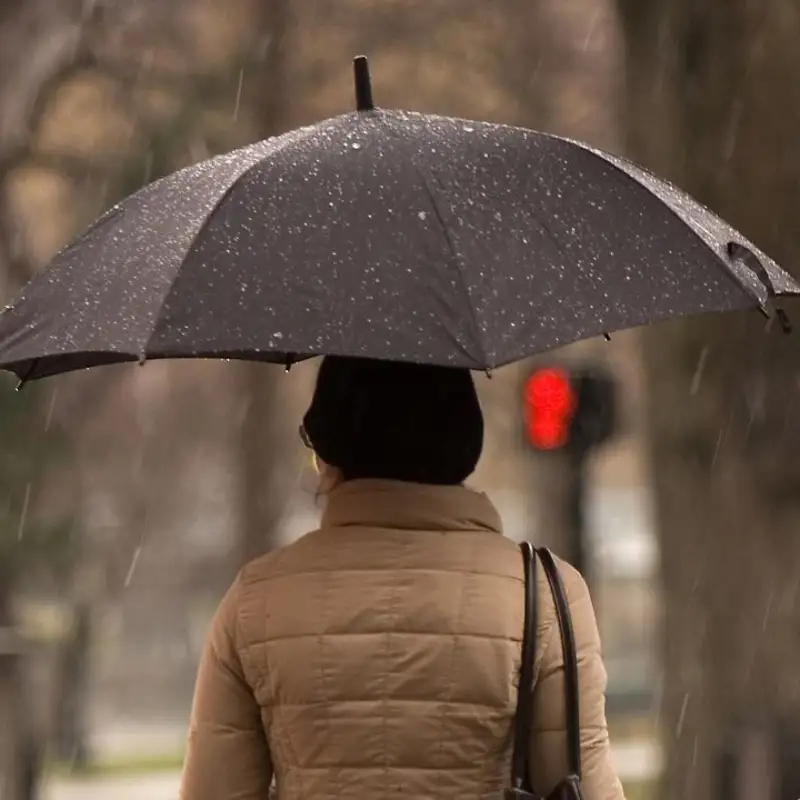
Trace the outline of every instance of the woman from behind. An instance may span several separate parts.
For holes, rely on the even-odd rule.
[[[182,800],[266,800],[274,777],[280,800],[326,800],[330,798],[481,798],[497,796],[508,783],[524,612],[522,559],[515,543],[503,536],[499,515],[487,497],[463,486],[481,455],[484,423],[472,378],[468,371],[330,357],[323,361],[301,433],[317,459],[326,506],[319,529],[246,565],[226,595],[212,623],[198,673],[181,793]],[[612,764],[604,710],[605,675],[593,609],[584,580],[572,567],[559,562],[571,609],[578,651],[581,698],[583,789],[587,800],[623,800],[623,793]],[[539,569],[535,686],[530,761],[534,789],[546,795],[565,775],[563,664],[553,598]]]

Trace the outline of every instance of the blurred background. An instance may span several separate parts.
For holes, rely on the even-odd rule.
[[[800,7],[795,0],[355,0],[0,0],[0,301],[7,302],[49,257],[101,211],[150,180],[209,155],[353,108],[351,58],[368,53],[378,105],[520,124],[584,140],[642,163],[708,203],[790,270],[800,254],[800,48]],[[585,569],[595,598],[609,675],[608,711],[617,762],[630,798],[795,800],[800,794],[800,668],[800,412],[798,339],[765,332],[757,314],[681,321],[577,345],[477,379],[490,432],[475,482],[501,507],[509,536],[548,545]],[[195,671],[209,617],[242,562],[313,528],[320,510],[296,430],[308,399],[315,363],[283,370],[243,363],[151,363],[56,378],[14,394],[12,381],[0,377],[0,799],[7,800],[175,799]],[[527,426],[526,385],[542,376],[580,394],[582,420],[603,430],[577,457]]]

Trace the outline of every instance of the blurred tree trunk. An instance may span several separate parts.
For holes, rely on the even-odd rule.
[[[38,781],[40,741],[31,716],[29,690],[24,678],[22,641],[14,609],[14,596],[20,581],[19,573],[22,568],[21,552],[25,544],[19,542],[20,532],[14,529],[8,516],[20,489],[20,475],[15,473],[15,465],[26,460],[28,453],[19,450],[19,429],[8,431],[9,424],[19,426],[20,421],[15,414],[11,419],[0,419],[0,430],[5,422],[6,430],[1,438],[5,449],[0,452],[0,800],[33,800]],[[22,413],[22,429],[29,434],[31,420],[41,420],[39,400],[32,398]],[[23,260],[13,255],[7,256],[0,246],[0,269],[11,261],[18,270]],[[5,276],[9,286],[18,289],[12,269],[8,269]],[[0,198],[0,227],[5,223],[3,204]],[[23,500],[21,515],[25,516],[27,500]],[[0,196],[6,188],[0,176]],[[7,383],[0,387],[0,393],[8,392]],[[28,483],[23,495],[27,497],[31,487]],[[27,450],[31,451],[34,446],[29,440]]]
[[[286,505],[285,473],[288,466],[286,462],[286,420],[283,411],[283,376],[276,366],[245,362],[242,366],[242,383],[244,407],[241,429],[241,532],[238,559],[239,565],[263,554],[277,544],[278,527]],[[287,66],[287,40],[290,24],[290,0],[274,0],[270,3],[256,2],[253,7],[254,28],[266,43],[262,69],[252,69],[243,76],[242,94],[252,111],[256,124],[256,135],[263,139],[287,130],[288,85]]]
[[[77,768],[85,768],[90,760],[88,741],[88,692],[90,684],[90,658],[92,626],[91,603],[87,600],[78,600],[72,607],[73,622],[69,633],[58,654],[56,697],[56,722],[55,739],[57,758]]]
[[[785,713],[797,713],[800,703],[797,564],[800,557],[800,406],[798,399],[799,339],[764,330],[764,320],[755,314],[691,320],[646,331],[644,338],[650,441],[662,557],[665,614],[663,637],[665,688],[663,718],[667,760],[663,797],[688,800],[718,796],[713,754],[730,724],[754,722]],[[800,213],[800,47],[800,15],[792,2],[753,3],[742,0],[618,1],[627,49],[626,129],[630,156],[679,184],[729,220],[787,268],[800,264],[797,218]]]
[[[0,787],[3,800],[7,796],[13,800],[21,797],[20,750],[21,740],[18,733],[21,728],[21,710],[18,698],[19,670],[14,621],[12,616],[11,577],[8,573],[10,565],[0,562]]]
[[[0,0],[0,100],[3,118],[0,127],[0,305],[9,300],[35,272],[35,260],[23,245],[20,227],[13,211],[12,186],[14,174],[30,154],[48,103],[56,92],[62,70],[67,70],[76,56],[68,47],[43,62],[37,60],[44,39],[62,33],[65,44],[71,38],[66,7],[51,9],[21,0]],[[2,800],[33,800],[36,794],[44,743],[34,719],[31,689],[26,680],[25,653],[4,652],[0,644],[0,784]],[[24,417],[24,435],[20,437],[20,430],[3,431],[1,459],[7,467],[0,476],[0,492],[5,502],[27,482],[24,496],[29,497],[33,473],[14,478],[14,464],[27,460],[38,447],[35,441],[48,426],[43,423],[47,413],[42,394],[33,391],[14,398],[14,409]],[[20,642],[13,605],[15,594],[22,581],[23,559],[31,555],[27,535],[24,542],[18,532],[0,524],[0,539],[14,542],[0,554],[0,639]],[[46,454],[37,452],[33,457],[37,479]],[[27,498],[23,503],[23,519],[27,511]]]
[[[0,563],[0,799],[5,800],[33,800],[33,789],[36,782],[36,769],[33,763],[32,733],[30,720],[26,713],[22,661],[24,654],[12,612],[13,582],[8,563]]]

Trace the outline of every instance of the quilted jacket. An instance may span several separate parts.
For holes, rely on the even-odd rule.
[[[344,483],[330,494],[320,529],[247,565],[224,598],[212,622],[198,672],[181,793],[182,800],[266,800],[273,777],[282,800],[496,798],[508,780],[523,618],[522,560],[515,543],[501,535],[501,519],[486,496],[462,487],[438,487],[369,480]],[[586,800],[623,800],[623,793],[612,764],[604,710],[605,675],[593,607],[584,581],[574,569],[560,562],[572,612],[579,654],[582,701],[582,755]],[[534,785],[545,792],[564,776],[562,656],[553,603],[540,568],[536,687],[531,760]]]

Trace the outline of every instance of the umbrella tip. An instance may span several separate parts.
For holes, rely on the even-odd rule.
[[[31,378],[37,366],[39,359],[32,359],[23,373],[17,375],[18,381],[15,387],[15,392],[20,392],[24,388]]]
[[[359,112],[374,110],[371,82],[367,57],[363,55],[355,56],[353,61],[355,85],[355,91],[356,107]]]

